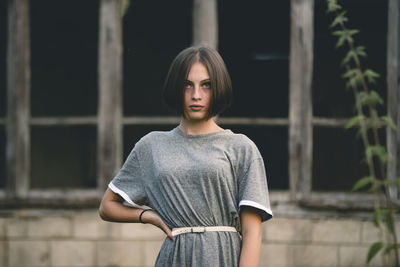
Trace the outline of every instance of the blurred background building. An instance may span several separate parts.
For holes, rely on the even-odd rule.
[[[152,266],[164,236],[162,232],[147,225],[106,223],[101,221],[96,210],[107,184],[116,173],[133,146],[143,135],[153,130],[170,130],[179,123],[179,118],[165,109],[161,101],[161,88],[170,63],[179,51],[193,44],[206,44],[219,50],[231,74],[234,92],[233,106],[217,119],[221,126],[247,135],[257,144],[264,158],[275,218],[264,224],[261,266],[363,266],[369,245],[380,238],[371,221],[372,196],[366,192],[350,193],[351,186],[367,172],[361,161],[363,149],[353,130],[344,130],[343,126],[354,113],[352,94],[345,89],[340,63],[346,51],[335,49],[336,40],[330,33],[329,25],[334,18],[326,13],[326,0],[237,1],[233,0],[146,0],[87,0],[83,1],[43,0],[0,0],[0,266]],[[356,43],[367,46],[368,59],[364,64],[382,75],[376,86],[388,103],[381,111],[390,114],[400,126],[399,91],[399,33],[399,0],[348,0],[339,2],[348,12],[349,26],[360,30]],[[395,159],[389,170],[393,177],[399,176],[399,136],[395,132],[382,130],[381,134]],[[380,266],[381,262],[378,256],[373,264]]]

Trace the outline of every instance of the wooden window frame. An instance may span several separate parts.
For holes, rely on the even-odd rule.
[[[99,95],[98,116],[62,117],[50,117],[30,118],[30,71],[29,0],[14,0],[9,2],[8,12],[7,89],[7,118],[0,118],[0,125],[5,125],[7,142],[6,147],[7,184],[5,189],[0,191],[0,207],[62,206],[83,207],[97,205],[110,179],[118,170],[122,163],[123,126],[132,125],[176,125],[181,118],[172,116],[137,116],[123,117],[122,112],[122,28],[118,1],[100,0],[99,63]],[[368,194],[358,193],[354,194],[337,192],[321,193],[312,191],[312,147],[314,126],[341,127],[346,123],[347,119],[313,117],[312,109],[313,29],[314,0],[291,0],[291,42],[290,47],[289,118],[279,118],[219,117],[218,122],[225,125],[258,126],[287,126],[289,131],[289,191],[271,191],[271,202],[286,202],[290,201],[306,206],[340,209],[368,209],[372,207],[373,197]],[[59,189],[41,190],[29,188],[30,160],[30,127],[35,126],[75,126],[78,125],[90,125],[97,126],[98,153],[97,188],[63,190]],[[388,59],[388,114],[400,126],[400,98],[398,78],[400,74],[399,37],[399,3],[395,0],[389,0]],[[198,6],[205,1],[195,1],[193,13],[193,39],[196,44],[205,43],[217,47],[216,35],[218,27],[216,18],[211,25],[203,25],[197,21],[201,19],[201,9],[217,8],[215,3],[207,6]],[[400,139],[397,132],[387,130],[387,149],[399,159]],[[394,164],[388,166],[389,178],[394,179],[400,173],[397,159]],[[393,195],[398,196],[396,189],[391,189]],[[200,32],[209,28],[209,33]]]
[[[290,196],[291,200],[305,206],[320,208],[349,209],[373,209],[373,196],[366,193],[318,192],[312,191],[312,171],[313,157],[312,153],[313,141],[313,127],[317,126],[332,127],[343,127],[348,119],[314,117],[312,110],[312,92],[313,52],[313,28],[314,0],[291,0],[291,44],[290,53],[289,120],[289,164]],[[400,126],[400,100],[399,75],[400,77],[399,66],[400,58],[399,53],[400,33],[399,13],[399,2],[395,0],[389,0],[388,17],[387,72],[388,96],[387,100],[388,106],[388,115]],[[399,133],[387,128],[387,150],[394,156],[394,160],[388,166],[389,179],[395,180],[399,173],[399,163],[398,163],[400,143]],[[397,187],[392,187],[391,192],[393,198],[398,199]]]

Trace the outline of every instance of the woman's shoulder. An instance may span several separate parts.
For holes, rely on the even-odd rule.
[[[171,138],[171,132],[173,131],[151,131],[142,137],[136,144],[137,145],[149,145],[153,143],[157,143],[166,139]]]
[[[232,132],[232,134],[229,138],[233,141],[231,142],[239,146],[244,147],[249,147],[251,148],[256,146],[254,142],[246,135],[242,133],[236,133]]]

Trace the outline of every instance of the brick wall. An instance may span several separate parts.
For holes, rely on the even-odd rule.
[[[153,266],[156,257],[165,235],[159,230],[149,225],[120,223],[108,223],[100,220],[95,210],[87,211],[29,211],[17,211],[0,215],[0,266],[9,267],[40,266],[69,267],[80,266],[84,267],[105,266]],[[263,225],[263,244],[260,266],[365,266],[365,258],[369,245],[379,239],[378,232],[371,222],[361,218],[303,218],[292,216],[277,216]],[[371,266],[381,266],[381,258],[377,257]]]

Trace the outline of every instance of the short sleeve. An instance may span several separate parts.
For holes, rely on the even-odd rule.
[[[108,186],[113,192],[119,195],[131,206],[140,208],[147,207],[147,199],[143,183],[143,176],[142,169],[140,165],[140,161],[137,155],[137,151],[134,148],[128,157],[120,170],[116,176],[111,181]]]
[[[260,157],[258,157],[253,159],[248,163],[247,167],[239,178],[239,209],[243,206],[249,206],[257,209],[263,221],[270,219],[273,215],[270,207],[269,194],[268,190],[267,181],[263,159]]]

